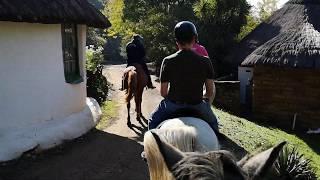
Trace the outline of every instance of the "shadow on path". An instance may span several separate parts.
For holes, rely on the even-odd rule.
[[[134,124],[131,124],[133,125],[129,128],[138,136],[135,138],[134,138],[136,141],[143,142],[144,135],[147,130],[148,132],[148,120],[143,116],[142,116],[140,121],[138,120],[140,126],[138,126]]]
[[[68,142],[63,145],[48,151],[41,153],[37,155],[33,154],[27,154],[17,160],[9,162],[5,165],[0,165],[0,179],[5,180],[88,180],[147,180],[148,176],[147,165],[140,159],[140,154],[143,150],[142,146],[133,140],[94,129],[84,136],[73,141]]]

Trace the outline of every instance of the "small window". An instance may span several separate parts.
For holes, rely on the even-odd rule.
[[[67,83],[77,83],[82,82],[82,77],[80,76],[79,61],[78,47],[77,30],[76,25],[72,24],[63,24],[62,27],[62,45],[63,57],[64,71],[65,79]]]

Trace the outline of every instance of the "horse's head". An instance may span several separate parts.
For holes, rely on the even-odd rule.
[[[199,179],[204,180],[252,180],[262,179],[271,168],[278,157],[280,152],[285,144],[285,142],[281,143],[278,145],[254,156],[250,157],[246,157],[240,161],[237,162],[231,153],[226,151],[213,151],[205,153],[184,153],[167,143],[162,141],[156,133],[152,133],[157,145],[159,150],[168,169],[176,180],[195,180]]]

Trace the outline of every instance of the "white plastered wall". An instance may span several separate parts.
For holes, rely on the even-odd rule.
[[[0,140],[1,148],[5,148],[5,141],[10,141],[10,138],[34,138],[35,141],[40,141],[37,137],[41,137],[44,132],[42,128],[47,128],[52,131],[47,140],[51,138],[47,143],[45,138],[41,140],[42,142],[32,142],[41,146],[41,143],[48,147],[52,144],[58,144],[52,141],[60,142],[62,138],[70,139],[79,136],[89,129],[89,126],[78,132],[70,130],[69,137],[65,137],[57,136],[60,132],[52,126],[59,127],[63,123],[81,127],[80,120],[78,122],[73,117],[73,123],[65,122],[73,116],[76,116],[83,121],[93,121],[92,111],[85,109],[97,109],[97,116],[98,118],[100,110],[92,100],[86,100],[86,82],[75,84],[69,84],[65,82],[64,74],[62,48],[61,25],[26,23],[4,22],[0,21]],[[82,25],[78,25],[79,56],[81,76],[85,77],[85,52],[86,26]],[[0,161],[7,160],[5,152],[0,150]],[[24,132],[17,135],[12,132]],[[89,104],[94,105],[89,108]],[[27,150],[24,146],[22,149]]]

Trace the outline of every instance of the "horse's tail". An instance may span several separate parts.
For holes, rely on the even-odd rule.
[[[161,153],[159,149],[156,141],[153,136],[151,132],[146,132],[144,139],[144,149],[146,156],[149,168],[150,178],[152,180],[157,180],[159,179],[164,180],[172,180],[174,179],[172,175],[168,169]],[[196,139],[196,132],[195,128],[188,126],[181,126],[183,127],[168,129],[157,129],[152,131],[157,133],[162,140],[172,145],[180,150],[184,152],[191,152],[195,151],[194,147]]]
[[[127,103],[130,102],[130,101],[134,95],[136,91],[137,87],[137,75],[136,71],[132,70],[130,70],[127,75],[128,77],[128,85],[126,93],[126,98],[125,98]]]

